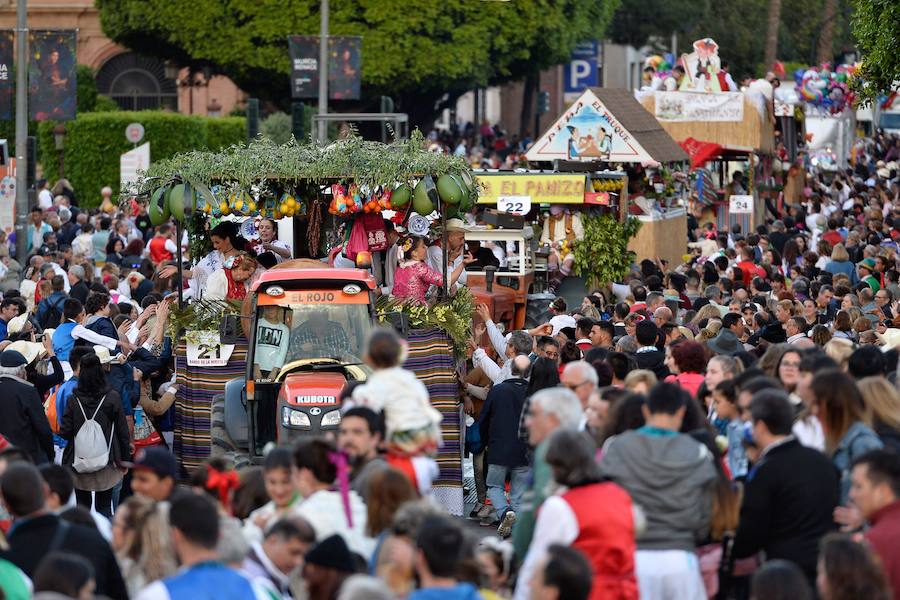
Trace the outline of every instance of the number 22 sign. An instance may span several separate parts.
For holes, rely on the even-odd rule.
[[[497,202],[497,207],[499,211],[516,215],[525,215],[531,210],[531,196],[499,196]]]

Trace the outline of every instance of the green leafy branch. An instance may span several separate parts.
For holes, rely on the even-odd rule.
[[[635,236],[641,225],[637,218],[629,217],[621,223],[611,215],[583,216],[584,239],[579,241],[574,248],[575,261],[574,266],[575,272],[584,278],[591,289],[621,279],[628,271],[635,258],[634,252],[628,250],[629,240]]]
[[[376,303],[376,312],[380,321],[385,322],[389,313],[400,312],[407,314],[411,328],[437,328],[445,331],[453,343],[454,353],[457,358],[464,356],[467,341],[471,336],[472,316],[475,310],[475,298],[468,288],[462,287],[448,300],[444,300],[431,305],[383,296]]]

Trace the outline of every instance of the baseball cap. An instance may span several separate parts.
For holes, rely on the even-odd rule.
[[[0,353],[0,367],[11,368],[20,367],[28,364],[27,359],[19,352],[7,349]]]
[[[156,447],[140,448],[136,453],[134,462],[127,466],[135,470],[148,470],[153,472],[160,478],[170,477],[177,480],[177,465],[174,457],[167,449]]]

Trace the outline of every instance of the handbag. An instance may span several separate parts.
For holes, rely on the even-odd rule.
[[[355,261],[359,252],[369,252],[369,245],[365,227],[361,220],[357,219],[353,224],[349,238],[345,246],[344,254],[348,260]]]
[[[138,408],[135,412],[134,437],[134,445],[141,448],[160,445],[163,443],[163,439],[156,429],[148,415],[144,414],[143,409]]]

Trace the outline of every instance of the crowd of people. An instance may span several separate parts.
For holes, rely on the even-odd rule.
[[[473,463],[476,504],[465,518],[451,517],[429,497],[441,415],[431,407],[426,387],[403,367],[404,343],[393,331],[377,330],[358,346],[373,375],[345,393],[338,433],[267,448],[262,465],[240,469],[216,457],[189,474],[171,453],[177,393],[169,318],[176,287],[178,240],[169,224],[152,227],[142,206],[81,211],[70,186],[57,185],[30,214],[26,257],[15,257],[13,239],[0,244],[0,394],[0,492],[3,498],[0,586],[7,597],[226,598],[619,599],[900,599],[900,394],[896,383],[900,344],[900,191],[895,140],[880,135],[859,148],[851,168],[832,176],[810,169],[802,205],[789,205],[750,232],[689,219],[688,253],[680,266],[644,257],[623,280],[594,291],[573,307],[561,296],[550,302],[548,322],[527,331],[504,331],[484,304],[475,309],[466,370],[460,375],[461,405],[469,417],[464,446]],[[376,270],[382,292],[416,303],[430,302],[431,288],[441,286],[445,251],[449,289],[465,286],[467,265],[503,260],[505,253],[466,247],[463,221],[449,220],[445,248],[387,228],[387,259]],[[272,222],[261,220],[256,240],[243,240],[235,224],[225,220],[209,231],[213,250],[182,272],[186,297],[242,301],[258,273],[293,256]],[[496,145],[501,133],[489,127],[468,136]],[[270,375],[281,366],[275,358],[257,366]]]

